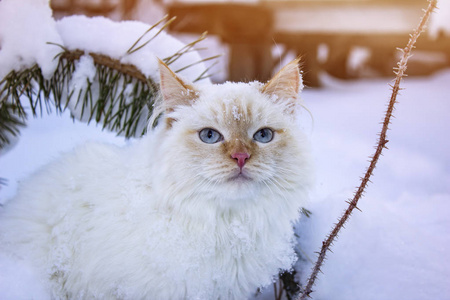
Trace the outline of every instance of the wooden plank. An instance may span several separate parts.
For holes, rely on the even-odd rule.
[[[374,34],[379,34],[383,33],[390,34],[396,33],[400,34],[409,33],[415,26],[422,14],[421,5],[398,5],[376,4],[354,5],[352,1],[345,4],[339,4],[329,3],[326,5],[311,3],[292,5],[276,5],[271,6],[274,12],[274,32],[294,32],[325,33],[344,34],[348,33],[359,34],[363,33]]]
[[[198,33],[206,31],[210,34],[214,34],[220,36],[222,41],[230,45],[229,76],[228,80],[235,81],[247,81],[256,80],[265,81],[270,78],[273,61],[271,53],[273,21],[272,12],[263,6],[248,5],[224,3],[212,4],[197,4],[181,5],[177,3],[168,7],[169,15],[178,17],[181,21],[172,23],[169,29],[178,32]]]
[[[211,34],[219,35],[223,40],[233,42],[241,41],[242,42],[258,42],[266,37],[270,37],[273,29],[273,19],[272,12],[266,7],[260,6],[241,4],[220,3],[214,4],[176,4],[168,6],[168,12],[170,16],[176,16],[180,20],[171,24],[170,29],[177,32],[199,33],[207,31]]]
[[[306,83],[316,87],[319,83],[317,76],[319,70],[323,69],[340,78],[347,78],[346,63],[351,47],[356,46],[367,47],[374,50],[380,58],[374,63],[378,64],[392,56],[398,46],[403,48],[421,16],[424,0],[293,0],[289,1],[277,0],[263,0],[253,4],[208,3],[186,4],[175,3],[168,7],[170,15],[177,15],[180,21],[174,24],[170,29],[179,32],[199,33],[205,31],[220,36],[222,40],[230,46],[230,61],[229,68],[230,80],[256,80],[265,81],[270,77],[273,61],[271,54],[271,46],[275,43],[286,45],[287,49],[294,50],[296,54],[303,56]],[[435,40],[429,39],[426,35],[419,40],[417,47],[424,50],[441,51],[450,54],[450,38]],[[317,49],[320,44],[328,44],[329,54],[326,64],[322,65],[317,61]]]

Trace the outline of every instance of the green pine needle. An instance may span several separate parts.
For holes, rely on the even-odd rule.
[[[58,60],[58,65],[51,79],[45,79],[38,65],[19,71],[12,71],[0,81],[0,149],[6,146],[12,136],[20,135],[20,127],[25,126],[28,115],[26,111],[30,110],[33,116],[42,116],[44,111],[50,113],[53,109],[58,113],[62,113],[70,106],[75,110],[76,117],[89,123],[92,121],[102,124],[103,129],[109,129],[128,138],[143,135],[146,130],[146,124],[153,110],[153,104],[159,94],[159,87],[152,79],[145,76],[133,65],[123,64],[119,61],[103,55],[94,53],[86,53],[81,50],[70,51],[63,46],[55,44],[63,50],[54,58]],[[80,90],[71,90],[69,86],[75,69],[75,63],[84,55],[90,55],[93,59],[97,70],[93,82],[88,79],[84,88]],[[167,20],[166,16],[146,31],[129,49],[128,54],[136,52],[152,41],[158,34],[172,22],[174,18],[168,20],[162,28],[151,38],[139,45],[145,35],[158,25]],[[194,46],[206,38],[206,32],[197,39],[163,60],[169,65],[188,52],[195,51]],[[190,64],[176,71],[179,72],[202,62],[215,59],[220,56],[213,56]],[[195,81],[207,78],[208,69],[197,77]]]

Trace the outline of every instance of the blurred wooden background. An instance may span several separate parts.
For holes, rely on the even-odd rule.
[[[216,36],[228,49],[228,67],[226,80],[236,81],[267,80],[279,66],[279,62],[286,56],[302,56],[305,83],[309,86],[320,86],[319,74],[324,71],[335,77],[345,79],[368,75],[373,76],[391,76],[397,59],[398,52],[396,48],[405,46],[410,34],[418,23],[422,14],[422,10],[427,4],[426,0],[269,0],[243,2],[213,1],[111,0],[52,0],[51,4],[56,14],[65,15],[82,13],[91,16],[98,15],[113,16],[117,19],[133,19],[138,10],[151,10],[157,7],[160,11],[178,18],[168,29],[175,34],[200,34],[207,30],[210,35]],[[432,39],[425,32],[425,37],[420,39],[416,47],[433,59],[418,60],[410,64],[409,75],[425,75],[441,68],[450,66],[450,37],[442,35]],[[352,68],[350,60],[355,49],[364,49],[365,53],[364,70]],[[275,55],[273,50],[275,45],[282,50]],[[156,20],[147,20],[150,24]]]

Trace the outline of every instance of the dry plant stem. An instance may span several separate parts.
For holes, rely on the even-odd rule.
[[[358,188],[344,213],[329,235],[322,243],[322,247],[306,286],[297,299],[303,300],[310,296],[312,292],[312,288],[323,263],[327,252],[353,211],[357,206],[359,200],[362,196],[375,168],[379,158],[388,141],[386,135],[394,109],[397,95],[400,89],[400,83],[403,77],[406,76],[405,72],[407,68],[407,62],[411,55],[411,52],[419,36],[424,30],[426,24],[434,8],[436,8],[437,0],[429,0],[429,5],[424,14],[418,26],[410,36],[410,40],[404,49],[399,49],[403,54],[394,71],[396,75],[395,83],[392,87],[392,93],[385,116],[375,152],[371,159],[370,164]]]

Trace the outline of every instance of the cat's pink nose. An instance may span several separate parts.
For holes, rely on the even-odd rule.
[[[237,161],[238,166],[242,169],[246,162],[250,157],[251,156],[247,153],[241,152],[236,152],[231,155],[231,157]]]

